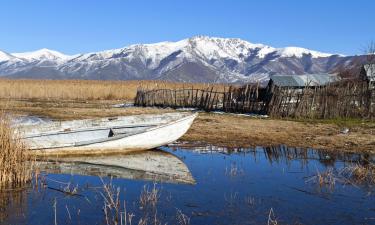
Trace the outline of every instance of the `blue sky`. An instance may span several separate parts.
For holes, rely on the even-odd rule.
[[[266,0],[260,1],[242,0],[158,0],[135,0],[131,1],[123,0],[22,0],[0,0],[0,50],[11,52],[22,52],[45,48],[53,49],[69,54],[96,51],[122,47],[136,43],[150,43],[168,40],[174,41],[197,35],[204,35],[222,37],[236,37],[255,43],[262,43],[276,47],[297,46],[325,52],[347,54],[361,54],[365,45],[375,39],[375,0],[359,0],[355,1],[343,0]]]

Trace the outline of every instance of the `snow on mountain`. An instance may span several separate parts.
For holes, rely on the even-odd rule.
[[[282,57],[296,57],[300,58],[304,56],[302,55],[311,55],[313,59],[314,58],[325,57],[329,57],[333,55],[333,54],[326,53],[322,53],[317,51],[309,50],[304,48],[294,47],[288,47],[284,48],[281,48],[277,50],[278,54]]]
[[[188,54],[189,56],[193,55],[208,59],[212,59],[223,58],[243,61],[243,58],[250,55],[254,52],[257,52],[256,57],[263,58],[269,54],[275,53],[282,57],[294,57],[301,58],[304,54],[308,55],[311,54],[313,58],[324,57],[328,57],[334,54],[322,53],[302,48],[295,47],[279,48],[275,48],[261,44],[255,44],[235,38],[219,38],[203,36],[197,36],[195,37],[175,42],[163,42],[151,44],[135,44],[125,48],[109,50],[100,52],[94,52],[80,55],[76,60],[103,60],[111,58],[116,55],[132,56],[137,55],[150,62],[151,62],[151,67],[155,67],[162,59],[170,55],[174,52],[180,51],[184,51],[184,53],[195,53],[193,54]]]
[[[0,62],[3,62],[11,60],[17,58],[8,53],[1,51],[0,52]]]
[[[350,62],[351,58],[296,47],[276,48],[261,44],[255,44],[236,38],[222,38],[202,36],[197,36],[175,42],[164,42],[149,44],[136,44],[122,48],[70,56],[48,49],[43,49],[32,52],[11,54],[0,52],[0,74],[12,77],[17,77],[65,79],[114,79],[118,80],[137,79],[158,79],[195,82],[254,82],[267,80],[270,74],[290,74],[319,73],[331,72],[341,64]],[[8,60],[7,64],[1,64],[1,60]],[[19,63],[12,63],[16,58]]]
[[[37,61],[46,60],[53,61],[66,60],[70,58],[70,56],[66,55],[56,51],[44,48],[36,51],[20,53],[12,53],[13,56],[24,59],[32,61]]]

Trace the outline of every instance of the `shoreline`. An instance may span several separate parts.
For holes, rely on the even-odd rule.
[[[325,150],[343,152],[352,152],[375,153],[375,122],[362,121],[358,120],[339,120],[335,121],[325,120],[292,120],[269,118],[262,118],[226,113],[212,113],[200,112],[189,131],[178,141],[201,142],[218,146],[237,147],[254,147],[259,146],[268,147],[284,145],[291,147],[302,148],[313,148],[319,150]],[[19,115],[30,115],[49,118],[56,120],[68,120],[101,117],[123,116],[130,115],[172,112],[177,110],[171,109],[132,107],[116,108],[112,106],[125,101],[102,100],[100,101],[83,101],[29,100],[0,100],[0,107],[7,112]],[[344,128],[350,129],[347,134],[341,133]]]

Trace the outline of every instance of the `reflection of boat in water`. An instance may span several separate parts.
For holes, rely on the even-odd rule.
[[[19,124],[18,127],[24,140],[31,150],[42,150],[74,153],[78,151],[82,153],[88,153],[96,151],[101,152],[105,152],[109,150],[122,150],[129,151],[150,149],[164,145],[173,142],[182,136],[190,127],[197,114],[185,113],[168,113],[159,115],[144,115],[97,119],[81,120],[61,122],[49,122],[38,125],[25,125]]]
[[[176,183],[195,184],[195,181],[188,168],[183,161],[171,153],[159,150],[148,150],[150,151],[145,151],[126,154],[120,154],[99,156],[65,157],[53,159],[53,158],[42,161],[36,161],[37,166],[42,171],[49,173],[56,173],[100,176],[109,176],[121,178],[152,180],[164,182]]]

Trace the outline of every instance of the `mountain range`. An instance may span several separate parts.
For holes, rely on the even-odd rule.
[[[15,78],[54,79],[85,79],[108,80],[166,80],[184,82],[215,82],[226,83],[263,82],[269,79],[270,74],[298,74],[321,73],[332,73],[337,71],[342,67],[350,65],[361,56],[347,56],[336,54],[324,53],[303,48],[295,47],[276,48],[261,44],[255,44],[236,38],[221,38],[202,36],[197,36],[175,42],[163,42],[152,44],[137,44],[122,48],[97,52],[73,55],[66,55],[56,51],[45,49],[32,52],[18,53],[7,53],[0,50],[0,77]]]

